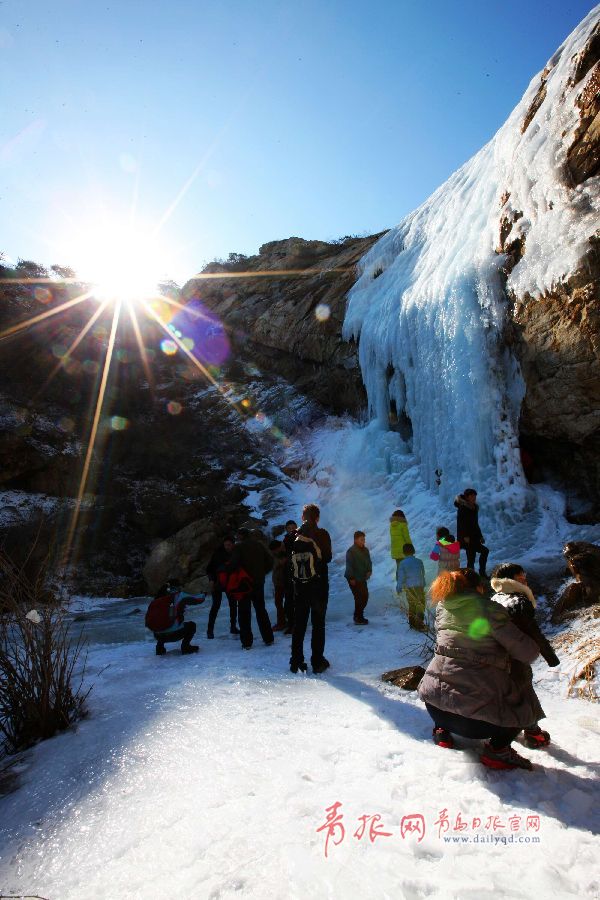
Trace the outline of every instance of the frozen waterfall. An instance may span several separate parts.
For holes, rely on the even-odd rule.
[[[359,358],[372,416],[386,428],[391,421],[416,461],[425,486],[438,491],[443,504],[468,484],[476,486],[486,503],[494,503],[501,519],[514,522],[537,505],[536,492],[527,485],[520,461],[518,421],[524,386],[517,364],[502,340],[507,302],[502,266],[506,258],[498,252],[501,219],[512,222],[509,240],[525,238],[525,255],[508,276],[508,287],[518,295],[539,296],[577,268],[599,217],[598,201],[589,188],[569,186],[564,173],[565,149],[578,121],[575,98],[584,88],[588,76],[574,86],[569,81],[573,55],[586,41],[598,20],[598,7],[578,27],[549,62],[543,73],[534,78],[519,105],[493,139],[418,208],[374,245],[360,263],[360,277],[350,293],[344,326],[344,338],[359,340]],[[542,84],[546,95],[528,127],[522,127]]]

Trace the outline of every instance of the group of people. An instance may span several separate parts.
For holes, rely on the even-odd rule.
[[[535,621],[535,601],[522,566],[511,563],[498,566],[492,574],[491,591],[486,572],[488,553],[478,522],[477,492],[471,487],[456,497],[457,539],[445,526],[439,526],[430,558],[438,563],[438,574],[428,593],[435,610],[436,650],[418,690],[434,723],[433,740],[440,747],[453,748],[452,733],[471,738],[488,738],[480,759],[486,765],[498,769],[531,768],[531,763],[512,748],[512,741],[522,730],[528,747],[544,747],[551,738],[538,724],[545,715],[533,688],[531,662],[541,653],[551,667],[560,662]],[[310,616],[312,626],[310,663],[315,674],[323,673],[331,666],[325,655],[325,624],[329,593],[328,567],[333,555],[329,532],[319,526],[320,510],[315,504],[305,505],[300,526],[288,519],[282,538],[267,545],[246,528],[224,538],[206,566],[212,598],[206,637],[213,640],[216,619],[225,593],[229,603],[230,633],[239,635],[242,648],[248,650],[253,646],[252,608],[264,645],[273,646],[275,631],[291,636],[290,672],[307,672],[303,646]],[[390,553],[396,564],[396,591],[406,595],[409,627],[425,631],[426,585],[424,563],[417,557],[404,511],[397,509],[390,518]],[[199,650],[191,642],[197,626],[184,622],[185,605],[203,602],[206,597],[189,595],[173,582],[163,585],[148,610],[146,625],[155,633],[157,655],[164,654],[166,641],[182,640],[182,654]],[[354,623],[367,626],[368,582],[372,575],[372,563],[364,531],[357,530],[346,554],[345,576],[354,600]],[[265,579],[271,572],[277,624],[272,625],[265,606]],[[467,567],[460,568],[460,550],[466,550]],[[473,568],[479,554],[479,575]]]

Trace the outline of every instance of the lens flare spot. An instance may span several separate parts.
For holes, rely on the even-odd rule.
[[[484,637],[490,633],[491,627],[487,619],[483,618],[476,618],[470,623],[468,630],[469,637],[476,640]]]
[[[72,358],[68,358],[63,361],[63,368],[66,373],[70,375],[74,375],[79,373],[82,367],[78,360]]]
[[[57,343],[52,346],[52,353],[56,358],[61,359],[66,355],[67,351],[67,347],[63,344]]]
[[[43,304],[49,303],[52,299],[52,292],[47,288],[38,286],[34,290],[34,296],[37,301]]]
[[[170,327],[173,333],[181,338],[184,334],[194,341],[194,355],[204,365],[208,367],[212,365],[219,367],[227,360],[230,354],[230,344],[228,336],[223,325],[213,312],[204,306],[199,297],[194,297],[172,317]]]
[[[325,322],[330,318],[331,312],[329,305],[325,304],[318,304],[315,309],[315,318],[320,322]]]
[[[86,359],[83,364],[82,367],[85,373],[91,375],[95,375],[98,373],[100,366],[96,361],[90,359]]]
[[[169,339],[164,339],[160,345],[162,351],[165,355],[170,356],[176,354],[177,350],[177,344],[173,341]]]
[[[113,416],[110,421],[111,427],[114,431],[123,431],[127,429],[129,425],[129,421],[127,418],[119,416]]]
[[[193,339],[189,337],[185,337],[182,341],[183,346],[190,352],[194,349],[195,343]]]
[[[167,405],[167,410],[169,414],[175,416],[181,414],[183,408],[182,404],[176,401],[170,401]]]
[[[117,360],[121,363],[126,364],[131,362],[131,355],[128,350],[124,348],[120,348],[116,353]]]
[[[241,406],[247,409],[251,406],[251,403],[249,399],[245,398],[241,401]]]

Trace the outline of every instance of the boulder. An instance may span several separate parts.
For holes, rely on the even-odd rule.
[[[188,587],[199,579],[218,537],[214,523],[209,519],[200,519],[193,522],[170,537],[155,545],[143,569],[143,574],[150,593],[154,594],[162,584],[171,578],[175,578]]]
[[[555,623],[561,621],[569,611],[588,607],[600,602],[600,547],[594,544],[586,542],[569,542],[563,550],[569,572],[574,576],[575,581],[568,584],[563,591],[552,613],[551,621]]]

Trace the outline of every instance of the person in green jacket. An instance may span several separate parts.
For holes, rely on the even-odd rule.
[[[372,565],[369,551],[365,545],[366,537],[364,532],[357,530],[354,534],[354,543],[348,550],[346,554],[346,561],[345,578],[347,579],[355,601],[354,616],[354,624],[367,625],[369,620],[364,617],[364,611],[368,602],[368,581],[372,573]]]
[[[390,519],[390,532],[391,554],[392,558],[396,561],[396,582],[398,579],[398,569],[401,561],[405,558],[404,545],[412,543],[406,518],[402,510],[395,510]]]

